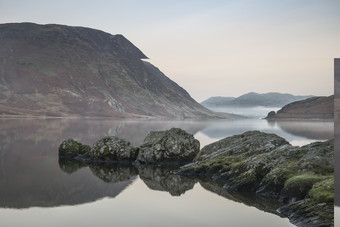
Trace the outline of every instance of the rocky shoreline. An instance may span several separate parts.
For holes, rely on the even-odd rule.
[[[229,137],[208,145],[200,149],[199,143],[193,136],[178,128],[173,128],[166,131],[158,131],[149,133],[140,147],[133,147],[129,142],[117,137],[106,137],[94,143],[92,147],[80,143],[72,139],[65,140],[59,147],[59,159],[63,162],[77,162],[76,168],[91,164],[91,169],[97,175],[103,171],[98,170],[100,166],[112,163],[124,163],[131,166],[135,166],[141,174],[148,170],[147,176],[152,174],[153,169],[143,169],[143,166],[183,165],[179,168],[175,168],[167,175],[169,180],[168,184],[177,182],[179,175],[200,182],[210,182],[207,187],[216,189],[221,193],[247,192],[271,200],[275,200],[281,205],[277,207],[276,214],[288,217],[292,223],[298,226],[334,226],[334,207],[334,141],[316,142],[300,147],[290,145],[286,140],[274,134],[269,134],[257,131],[250,131],[242,134]],[[102,179],[111,180],[106,176],[97,176]],[[65,168],[65,171],[73,172],[73,168]],[[192,183],[184,188],[192,188],[194,183]],[[149,183],[151,188],[156,187]]]
[[[274,134],[269,134],[256,131],[252,131],[226,138],[206,146],[201,150],[194,160],[194,162],[182,167],[176,173],[182,175],[193,177],[204,177],[212,180],[227,190],[240,192],[253,192],[262,197],[275,199],[283,204],[277,211],[288,217],[292,223],[298,226],[332,226],[334,221],[333,207],[334,205],[334,160],[333,156],[334,148],[334,141],[318,142],[313,143],[300,147],[290,145],[286,140]]]

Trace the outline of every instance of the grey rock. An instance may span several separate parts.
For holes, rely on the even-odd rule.
[[[90,146],[81,144],[81,143],[73,139],[67,139],[63,141],[59,147],[59,157],[62,158],[73,158],[80,155],[84,155],[88,153],[90,150],[91,149]]]
[[[253,131],[226,138],[206,146],[201,151],[194,160],[194,163],[181,167],[176,173],[182,175],[196,177],[204,177],[212,180],[226,189],[230,191],[238,191],[253,192],[264,197],[270,198],[274,198],[281,202],[290,204],[298,201],[313,200],[309,204],[327,204],[327,206],[333,206],[332,198],[334,187],[334,141],[316,142],[300,147],[291,145],[281,137],[273,134],[269,134],[257,131]],[[333,221],[332,213],[323,213],[313,209],[315,219],[305,222],[300,226],[313,226],[314,221],[320,223],[329,223],[324,226],[330,226]],[[287,216],[294,222],[296,215],[289,216],[288,214],[293,214],[293,209],[289,209]],[[307,210],[297,213],[300,215],[310,214]],[[302,209],[310,209],[306,205]]]
[[[194,161],[201,161],[207,159],[211,159],[216,158],[221,156],[238,155],[245,157],[252,155],[258,155],[264,153],[269,152],[281,146],[290,144],[286,140],[274,134],[265,133],[258,131],[249,131],[239,135],[231,136],[208,145],[202,148],[196,157]]]
[[[167,163],[187,163],[193,160],[199,151],[200,147],[200,143],[190,134],[181,129],[177,128],[171,128],[170,130],[162,131],[153,131],[148,134],[140,148],[137,158],[137,162],[142,163],[152,164]]]
[[[101,139],[94,143],[92,148],[90,152],[89,153],[90,157],[92,158],[94,162],[132,162],[136,159],[138,152],[138,148],[133,147],[130,142],[115,136],[108,136],[110,137],[105,137]]]

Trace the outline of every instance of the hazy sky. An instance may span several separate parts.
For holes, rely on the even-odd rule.
[[[171,0],[166,1],[140,0],[107,1],[103,0],[60,0],[56,1],[38,0],[0,0],[0,23],[17,22],[33,22],[41,24],[52,23],[95,28],[114,34],[123,34],[149,57],[151,62],[169,77],[183,87],[199,102],[211,96],[237,96],[252,91],[263,93],[273,91],[297,94],[328,95],[333,93],[334,76],[333,58],[340,57],[340,0],[283,0],[279,1],[243,0]]]

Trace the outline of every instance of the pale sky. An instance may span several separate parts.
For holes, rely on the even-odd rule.
[[[171,0],[166,1],[146,0],[124,0],[120,1],[108,0],[60,0],[56,1],[38,0],[0,0],[0,23],[19,22],[32,22],[40,24],[61,24],[94,28],[114,34],[122,34],[150,58],[151,63],[189,92],[191,96],[199,102],[211,96],[238,96],[251,91],[262,93],[267,92],[280,92],[301,95],[333,95],[334,74],[333,59],[340,56],[340,0],[334,0],[232,0]]]

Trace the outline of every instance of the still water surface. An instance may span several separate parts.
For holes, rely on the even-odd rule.
[[[302,145],[318,140],[325,140],[333,137],[333,122],[299,121],[267,122],[266,120],[252,119],[233,121],[184,121],[120,121],[100,119],[0,119],[0,222],[1,226],[109,226],[273,226],[291,226],[287,218],[280,217],[275,210],[279,205],[274,201],[265,200],[253,195],[235,194],[229,193],[211,182],[199,181],[169,174],[169,169],[149,167],[113,166],[83,166],[78,163],[58,162],[58,146],[66,138],[74,138],[88,145],[105,136],[114,135],[127,139],[137,146],[141,144],[148,132],[154,130],[164,130],[173,127],[179,127],[193,134],[200,142],[202,146],[228,136],[237,134],[250,130],[258,130],[275,133],[285,138],[294,145]]]

